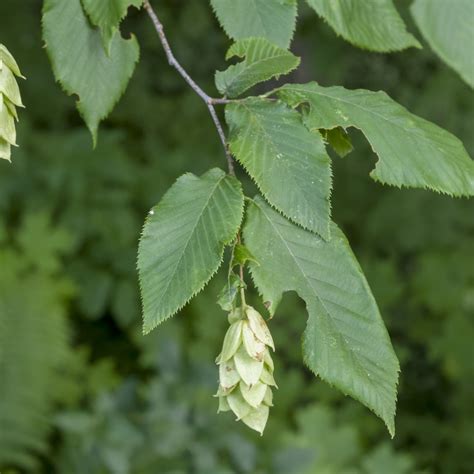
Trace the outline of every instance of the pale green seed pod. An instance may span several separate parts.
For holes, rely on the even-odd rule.
[[[271,347],[274,351],[274,343],[269,330],[263,317],[253,308],[246,305],[243,311],[239,308],[234,309],[228,316],[230,326],[224,338],[222,350],[216,360],[219,367],[219,388],[215,396],[219,398],[219,405],[218,412],[231,411],[236,415],[236,419],[243,421],[246,425],[262,434],[266,425],[269,414],[269,407],[273,406],[273,396],[272,387],[277,387],[273,375],[274,366],[270,351]]]
[[[0,44],[0,158],[10,161],[11,155],[11,145],[16,146],[16,132],[15,121],[19,121],[16,107],[23,107],[19,88],[16,77],[23,77],[17,64],[13,57],[4,45]]]

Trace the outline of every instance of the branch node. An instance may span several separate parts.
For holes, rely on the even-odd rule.
[[[176,59],[173,54],[170,46],[164,32],[164,28],[152,6],[148,0],[144,0],[144,7],[152,21],[168,60],[169,65],[175,68],[192,89],[197,93],[206,104],[212,119],[215,125],[224,149],[227,161],[229,174],[235,175],[234,165],[234,161],[228,149],[225,135],[218,117],[214,108],[214,104],[223,104],[228,103],[227,99],[214,99],[207,95],[196,83],[189,75]]]

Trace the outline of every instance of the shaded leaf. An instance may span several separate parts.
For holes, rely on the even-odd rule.
[[[265,203],[263,199],[257,197],[249,207],[244,233],[244,241],[261,263],[260,267],[250,265],[253,279],[263,297],[271,302],[270,312],[274,312],[284,292],[294,290],[305,300],[309,315],[303,342],[304,360],[313,372],[331,384],[365,404],[384,420],[391,434],[394,435],[394,419],[399,365],[374,299],[363,274],[343,234],[336,225],[332,223],[331,240],[327,242],[318,236],[291,223]]]
[[[104,47],[109,55],[110,53],[111,43],[121,21],[126,15],[129,7],[134,6],[138,8],[142,5],[143,0],[81,0],[83,8],[93,25],[100,27],[102,34]]]
[[[139,57],[139,47],[135,37],[125,41],[120,35],[114,36],[110,46],[110,52],[108,56],[103,48],[101,32],[91,26],[81,6],[80,0],[45,0],[43,12],[43,36],[56,80],[61,84],[66,93],[78,95],[77,107],[91,132],[95,144],[99,123],[109,114],[125,90]]]
[[[444,0],[416,0],[411,7],[412,14],[418,27],[429,44],[437,54],[463,78],[474,89],[474,59],[472,50],[474,42],[474,2],[467,0],[448,1]]]
[[[259,264],[250,252],[245,246],[240,243],[237,243],[234,248],[232,266],[241,265],[245,265],[245,263],[249,261],[253,261],[254,263]]]
[[[349,136],[342,127],[336,127],[336,128],[325,130],[324,129],[320,131],[324,139],[334,150],[342,159],[353,150],[353,146]]]

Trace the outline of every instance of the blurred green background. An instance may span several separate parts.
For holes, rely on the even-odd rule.
[[[474,202],[416,190],[399,190],[381,186],[368,178],[376,158],[358,131],[351,134],[357,150],[344,159],[334,157],[334,217],[347,234],[374,291],[401,364],[396,438],[391,440],[381,421],[365,408],[315,378],[303,365],[299,341],[306,319],[304,304],[294,295],[288,293],[271,324],[277,348],[275,359],[278,389],[264,437],[233,421],[231,414],[216,415],[217,370],[214,362],[226,328],[226,316],[214,302],[223,282],[223,270],[191,304],[148,336],[141,336],[140,305],[135,265],[137,242],[145,215],[180,174],[189,171],[199,174],[214,166],[225,167],[222,149],[205,106],[166,63],[147,15],[134,10],[121,29],[136,32],[143,54],[127,92],[100,131],[98,149],[92,150],[90,136],[75,110],[74,99],[65,95],[54,81],[40,35],[40,0],[2,0],[0,7],[0,40],[13,52],[28,80],[20,84],[27,109],[21,112],[18,149],[13,150],[13,164],[0,162],[0,470],[3,474],[24,473],[99,474],[222,474],[226,473],[337,474],[473,473],[474,467]],[[413,112],[448,129],[462,139],[472,157],[474,150],[474,107],[472,91],[427,48],[388,55],[366,53],[347,44],[302,6],[293,49],[304,61],[290,81],[318,80],[321,84],[384,90]],[[214,69],[224,69],[224,54],[229,42],[217,25],[207,1],[155,0],[176,55],[195,79],[210,95],[217,95],[213,82]],[[407,1],[397,3],[408,22]]]

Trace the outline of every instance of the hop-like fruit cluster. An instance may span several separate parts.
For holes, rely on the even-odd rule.
[[[262,434],[268,419],[269,409],[272,405],[273,394],[271,389],[276,386],[273,375],[274,365],[269,348],[275,349],[272,337],[265,321],[261,315],[251,306],[245,305],[245,307],[233,310],[228,317],[230,325],[224,339],[222,350],[216,361],[219,367],[219,388],[216,395],[219,399],[219,407],[218,412],[233,411],[238,420],[242,420],[246,425]]]
[[[16,77],[23,77],[17,64],[13,57],[4,45],[0,44],[0,158],[10,160],[11,152],[11,145],[16,146],[16,133],[15,120],[18,121],[18,117],[16,107],[23,107],[19,89],[17,82]]]

